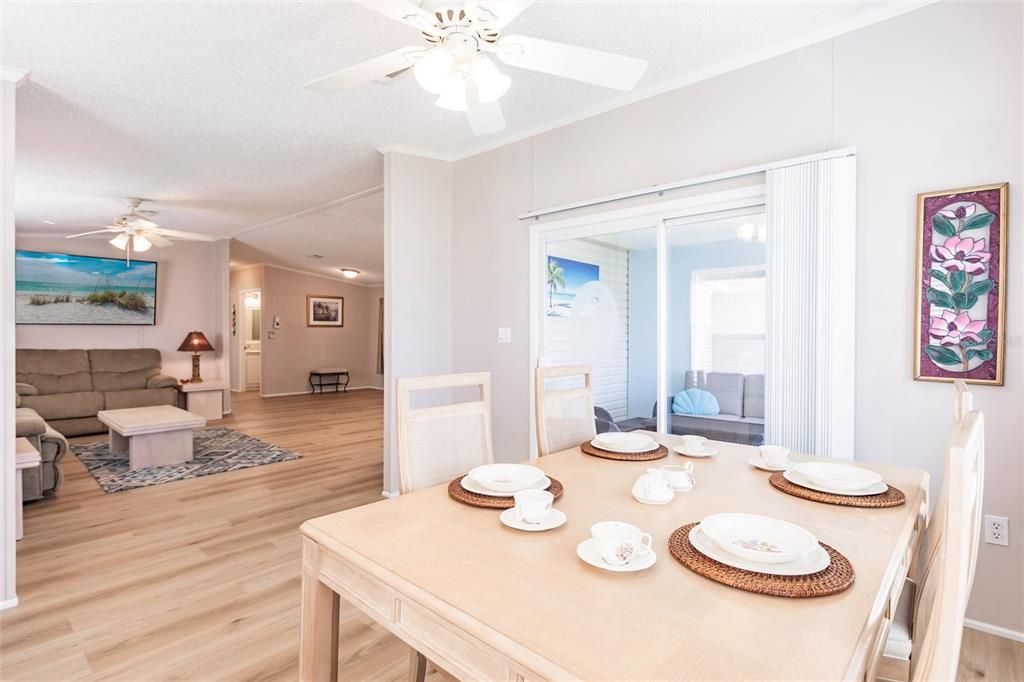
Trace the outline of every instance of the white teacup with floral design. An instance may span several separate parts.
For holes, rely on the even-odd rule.
[[[680,437],[680,445],[683,452],[687,453],[698,454],[703,452],[707,438],[696,435],[684,435]]]
[[[634,525],[622,522],[612,521],[595,524],[591,529],[592,537],[596,542],[603,560],[609,564],[619,566],[626,565],[632,560],[651,553],[652,536]]]
[[[513,495],[515,503],[515,515],[517,520],[530,524],[541,524],[552,506],[554,497],[552,493],[546,490],[530,489],[517,492]]]

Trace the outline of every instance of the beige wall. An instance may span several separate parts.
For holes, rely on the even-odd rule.
[[[263,331],[261,344],[262,366],[261,396],[305,392],[309,390],[308,378],[310,370],[321,367],[345,366],[350,372],[350,387],[382,387],[381,378],[376,374],[375,361],[371,362],[371,349],[377,338],[376,306],[383,289],[366,287],[264,264],[262,280],[262,317]],[[306,295],[344,296],[344,326],[339,328],[307,327]],[[281,326],[275,330],[272,325],[275,316],[280,318]],[[274,332],[275,338],[268,338],[268,332]]]
[[[856,441],[858,457],[924,468],[932,472],[934,493],[940,484],[944,446],[951,429],[952,387],[911,381],[915,193],[999,181],[1011,182],[1006,387],[977,387],[977,405],[987,413],[988,465],[985,512],[1009,516],[1011,528],[1024,528],[1022,509],[1024,386],[1021,334],[1024,317],[1024,277],[1014,276],[1013,267],[1024,262],[1024,240],[1012,237],[1024,222],[1019,198],[1022,176],[1022,12],[1020,4],[939,3],[864,29],[537,136],[454,164],[451,303],[453,371],[489,370],[492,374],[495,451],[500,460],[522,460],[529,452],[528,225],[515,220],[518,212],[850,145],[858,148],[857,333]],[[983,545],[969,617],[1024,632],[1024,540],[1018,532],[1010,548]],[[513,344],[496,344],[498,326],[512,326]]]
[[[203,377],[208,381],[226,377],[227,341],[222,332],[226,312],[221,306],[224,296],[215,294],[227,270],[226,246],[216,243],[179,241],[169,248],[153,249],[145,254],[145,259],[158,262],[156,326],[50,325],[18,325],[16,331],[17,348],[123,348],[152,347],[161,351],[164,372],[178,378],[191,377],[191,355],[176,349],[190,330],[202,330],[217,352],[202,354]],[[71,241],[63,238],[16,236],[16,248],[91,256],[116,257],[123,254],[105,241],[87,238]]]

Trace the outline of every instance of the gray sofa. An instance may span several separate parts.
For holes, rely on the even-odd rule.
[[[686,372],[684,379],[684,389],[695,388],[706,390],[715,396],[719,403],[720,414],[712,416],[696,416],[669,414],[671,433],[679,435],[688,434],[701,435],[713,440],[759,446],[764,443],[764,375],[746,375],[735,373],[701,372],[691,370]],[[657,416],[657,403],[652,411],[652,418]]]
[[[54,430],[65,436],[71,436],[105,432],[107,427],[95,417],[100,410],[157,405],[175,405],[177,400],[177,379],[160,373],[161,361],[160,351],[153,349],[42,350],[34,349],[18,349],[16,353],[16,386],[21,406],[32,410]]]

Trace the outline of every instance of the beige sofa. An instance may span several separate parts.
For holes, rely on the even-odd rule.
[[[41,458],[40,466],[25,469],[22,473],[22,481],[23,501],[30,501],[42,498],[45,493],[57,492],[62,482],[63,476],[60,464],[69,449],[67,441],[64,436],[48,425],[35,410],[18,405],[15,412],[16,436],[26,438],[40,454]]]
[[[21,407],[33,410],[52,428],[65,436],[72,436],[106,432],[106,427],[95,417],[100,410],[157,405],[175,405],[177,400],[177,379],[161,374],[161,355],[157,349],[46,350],[21,349],[16,351],[16,380]]]

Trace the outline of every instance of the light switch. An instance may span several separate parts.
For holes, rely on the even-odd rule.
[[[511,328],[506,327],[498,328],[498,343],[508,344],[511,343]]]

